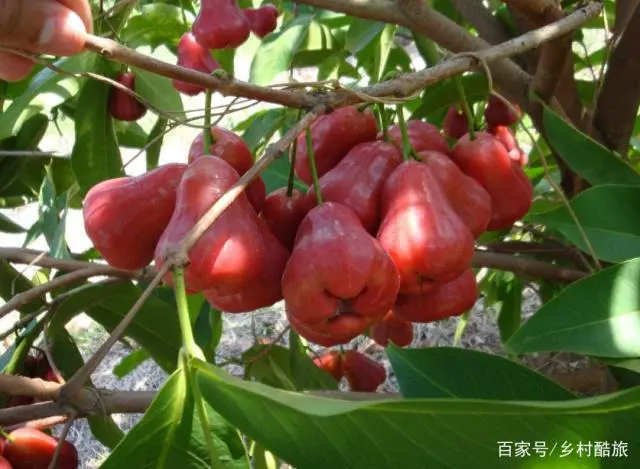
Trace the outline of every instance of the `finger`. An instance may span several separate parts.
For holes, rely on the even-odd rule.
[[[89,4],[87,0],[57,0],[58,2],[63,4],[76,13],[82,20],[85,26],[87,32],[92,33],[93,31],[93,22],[91,9]]]
[[[84,22],[76,13],[57,1],[45,0],[33,0],[29,1],[12,1],[4,3],[5,7],[0,12],[0,43],[6,46],[19,48],[38,53],[45,53],[53,55],[70,55],[80,52],[84,47],[84,41],[86,30]]]
[[[0,79],[8,81],[18,81],[24,79],[31,71],[34,65],[34,62],[26,58],[6,52],[0,51]]]

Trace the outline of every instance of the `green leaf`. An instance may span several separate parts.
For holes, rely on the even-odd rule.
[[[521,325],[522,301],[523,297],[522,293],[523,285],[519,278],[514,274],[510,272],[496,272],[494,279],[496,290],[497,300],[494,306],[498,314],[498,325],[501,341],[505,343]]]
[[[329,374],[315,365],[312,359],[308,354],[298,335],[291,329],[289,335],[289,345],[290,367],[292,376],[294,381],[300,390],[311,389],[317,389],[334,390],[338,389],[337,383],[333,377]]]
[[[144,147],[148,138],[147,134],[141,126],[136,122],[126,122],[115,120],[113,120],[119,146],[123,147],[139,149]]]
[[[159,117],[150,132],[146,143],[147,147],[146,152],[146,163],[147,171],[150,171],[158,166],[161,151],[167,126],[167,119]]]
[[[519,400],[546,401],[571,399],[575,397],[571,392],[540,374],[503,357],[482,352],[450,347],[444,347],[420,349],[403,349],[390,345],[386,350],[403,395],[407,398],[427,397],[432,398],[468,398],[510,401]]]
[[[17,233],[22,233],[26,232],[26,229],[13,221],[6,216],[0,212],[0,232],[16,234]]]
[[[48,328],[47,333],[48,340],[54,360],[57,366],[65,379],[69,379],[84,363],[82,356],[73,338],[63,327],[55,330]],[[94,415],[87,418],[88,423],[94,436],[102,443],[109,448],[113,448],[120,442],[124,435],[116,424],[111,416],[104,416]],[[86,385],[93,387],[93,383],[89,380]]]
[[[310,24],[314,17],[313,15],[300,15],[285,26],[280,31],[270,35],[262,41],[255,54],[251,64],[250,75],[250,82],[260,85],[264,85],[271,84],[278,75],[289,68],[293,58],[304,38],[306,34]]]
[[[350,401],[318,397],[274,389],[259,383],[243,381],[204,363],[198,363],[196,378],[205,399],[226,419],[249,437],[294,467],[310,468],[391,469],[455,468],[460,469],[533,467],[534,460],[536,469],[579,468],[595,469],[601,467],[601,460],[581,458],[574,452],[560,459],[560,445],[567,440],[574,447],[581,441],[622,441],[628,444],[629,454],[640,442],[637,425],[640,414],[640,388],[605,396],[562,402],[506,402],[471,399],[397,399],[373,401]],[[527,459],[497,457],[501,442],[513,448],[515,441],[533,442],[541,441],[555,450],[546,457],[533,456]],[[629,459],[617,458],[616,462],[627,463]]]
[[[433,123],[433,117],[439,113],[446,113],[450,106],[458,105],[460,98],[454,80],[449,79],[427,87],[424,91],[420,106],[411,114],[411,119],[421,119],[426,118]],[[465,96],[470,105],[480,101],[486,100],[488,95],[488,84],[484,74],[468,74],[461,77],[462,82],[465,92]]]
[[[634,259],[608,268],[570,285],[538,310],[511,338],[504,346],[508,351],[514,353],[527,353],[553,351],[564,351],[613,358],[632,358],[640,356],[640,259]]]
[[[181,346],[181,340],[176,308],[153,295],[146,301],[137,314],[133,324],[126,330],[126,335],[145,348],[162,369],[171,373],[176,367],[178,353]],[[51,323],[55,325],[59,323],[63,325],[81,312],[85,312],[89,316],[111,332],[115,328],[142,294],[142,289],[129,283],[113,283],[104,285],[90,285],[61,302]]]
[[[48,171],[41,186],[39,201],[39,225],[46,240],[49,247],[49,253],[52,257],[59,258],[71,258],[67,248],[65,239],[66,225],[66,216],[67,210],[63,209],[63,215],[59,218],[55,188],[50,173]]]
[[[79,94],[75,119],[76,140],[72,152],[72,168],[81,189],[85,192],[99,182],[124,175],[119,147],[116,138],[113,121],[107,111],[107,105],[110,88],[109,84],[96,80],[91,79],[86,81]],[[111,65],[104,58],[98,57],[96,61],[95,73],[106,75],[111,75]]]
[[[223,321],[222,314],[219,310],[212,308],[210,304],[205,301],[200,308],[194,326],[194,337],[197,344],[203,351],[208,361],[214,362],[216,349],[222,336],[223,328]]]
[[[186,27],[183,23],[181,9],[179,6],[170,5],[163,3],[153,3],[141,7],[140,14],[130,18],[120,34],[120,40],[132,48],[136,48],[147,45],[154,49],[162,44],[176,43],[181,35],[185,32]]]
[[[10,300],[14,296],[33,288],[33,283],[18,271],[9,263],[5,259],[0,259],[0,297],[6,301]],[[22,315],[34,313],[45,305],[44,301],[42,297],[36,297],[26,304],[17,309]]]
[[[385,27],[385,23],[372,21],[360,18],[354,18],[349,27],[346,38],[345,49],[354,55],[361,51],[375,40],[381,34]]]
[[[607,149],[569,124],[557,114],[545,106],[543,115],[544,123],[550,146],[555,150],[571,169],[584,178],[592,185],[607,184],[640,185],[640,174],[615,153]]]
[[[377,50],[376,59],[375,73],[374,77],[376,82],[381,80],[384,76],[395,36],[397,26],[389,24],[384,27],[380,36],[380,45]]]
[[[241,135],[253,154],[259,146],[264,143],[269,141],[276,131],[280,129],[286,117],[286,110],[281,108],[262,111],[255,114],[252,118],[251,122]]]
[[[113,374],[120,379],[129,374],[133,371],[145,361],[152,357],[147,350],[143,348],[139,348],[121,359],[114,367],[112,370]]]
[[[78,79],[48,68],[44,68],[34,76],[29,85],[28,89],[12,102],[10,106],[0,115],[0,140],[7,138],[14,134],[17,130],[27,119],[45,109],[54,107],[74,95],[78,89]],[[97,56],[91,52],[87,52],[71,57],[62,59],[54,63],[57,67],[72,74],[90,71]]]
[[[180,96],[173,86],[170,79],[149,71],[134,67],[133,72],[136,76],[136,92],[156,108],[167,113],[171,113],[171,116],[177,119],[185,119],[182,102]]]
[[[286,154],[280,157],[265,170],[262,174],[263,179],[268,193],[279,188],[288,186],[287,185],[291,165]],[[294,187],[306,193],[307,186],[296,178],[294,180]]]
[[[210,433],[219,461],[214,467],[209,461],[209,454],[200,418],[194,403],[193,394],[187,382],[184,369],[178,369],[166,382],[139,423],[132,429],[101,466],[101,469],[119,469],[127,467],[136,468],[172,469],[176,468],[205,469],[216,467],[227,469],[247,469],[251,467],[247,458],[245,447],[237,431],[209,407],[205,403],[205,409],[208,415]]]
[[[597,256],[601,259],[611,262],[619,262],[640,256],[640,213],[637,208],[640,197],[640,187],[609,185],[601,185],[589,189],[581,193],[570,201],[570,205],[579,221],[591,244]],[[566,206],[561,206],[555,210],[531,217],[531,219],[543,224],[560,232],[572,243],[578,246],[584,251],[588,252],[587,245]]]

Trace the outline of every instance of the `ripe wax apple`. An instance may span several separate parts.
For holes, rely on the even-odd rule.
[[[456,279],[452,281],[439,285],[429,293],[418,295],[399,295],[393,310],[396,316],[407,321],[425,323],[460,315],[472,308],[478,298],[478,288],[473,271],[469,269]]]
[[[260,216],[266,223],[271,231],[276,237],[288,250],[292,250],[299,225],[309,211],[311,207],[303,193],[294,188],[290,197],[286,195],[287,189],[284,187],[273,192],[266,197]]]
[[[402,163],[402,156],[395,146],[387,142],[379,141],[373,141],[360,144],[352,148],[342,160],[331,170],[319,179],[320,191],[324,201],[331,201],[339,203],[348,207],[355,212],[365,229],[374,234],[380,221],[380,196],[384,183],[397,166]],[[308,190],[306,197],[310,206],[315,203],[315,192],[312,185]]]
[[[449,146],[437,127],[430,123],[418,120],[410,120],[406,123],[408,136],[412,147],[416,152],[427,151],[427,150],[436,151],[446,154],[449,154]],[[399,126],[395,125],[389,129],[388,134],[390,141],[395,144],[401,152],[403,145],[401,131]]]
[[[13,468],[7,459],[6,459],[2,456],[0,456],[0,469],[13,469]]]
[[[243,12],[247,18],[251,31],[258,37],[262,38],[274,31],[277,26],[277,20],[279,13],[276,7],[271,4],[266,4],[257,9],[249,8],[243,10]]]
[[[451,156],[454,162],[469,176],[477,180],[489,194],[492,201],[492,214],[487,230],[498,230],[510,228],[514,222],[522,218],[527,212],[531,206],[533,194],[533,188],[528,178],[520,166],[511,159],[504,145],[495,137],[485,132],[477,132],[473,141],[468,134],[459,140],[454,147]]]
[[[363,333],[366,329],[368,322],[359,315],[354,313],[353,309],[341,302],[338,314],[322,323],[315,324],[310,326],[301,321],[286,309],[287,318],[293,330],[312,343],[326,347],[330,347],[336,345],[346,344]]]
[[[327,202],[312,209],[300,225],[293,250],[282,279],[282,289],[291,326],[301,335],[312,340],[299,326],[301,324],[319,334],[330,337],[339,335],[345,342],[365,331],[370,324],[381,319],[394,303],[398,292],[399,280],[398,273],[392,261],[377,240],[367,233],[353,211],[342,205],[332,202]]]
[[[443,122],[443,131],[446,136],[454,140],[458,139],[467,133],[469,129],[469,123],[466,114],[455,107],[451,106],[448,111]]]
[[[451,206],[475,238],[481,235],[486,229],[491,218],[491,199],[489,195],[477,181],[463,173],[449,157],[437,152],[427,151],[418,153],[419,158],[429,169],[442,188]]]
[[[56,438],[50,436],[39,430],[28,427],[24,427],[13,431],[9,434],[9,439],[6,443],[3,456],[10,462],[14,469],[47,469],[54,455],[58,441]],[[76,469],[78,466],[78,455],[75,446],[67,441],[63,441],[59,455],[56,467],[60,469]]]
[[[253,166],[254,162],[251,152],[244,140],[239,136],[230,130],[215,126],[210,129],[213,140],[208,152],[204,148],[204,135],[200,131],[193,141],[189,150],[188,162],[190,163],[205,154],[222,158],[234,168],[241,177],[244,174]],[[264,203],[266,192],[266,187],[261,177],[257,176],[249,185],[246,190],[247,196],[249,200],[256,212],[260,212]]]
[[[376,343],[384,347],[388,345],[389,341],[393,342],[396,346],[403,347],[408,346],[413,340],[413,325],[409,322],[396,316],[393,311],[389,311],[380,323],[375,324],[371,328],[371,336]]]
[[[509,126],[517,122],[520,118],[520,108],[513,103],[511,103],[515,110],[511,110],[501,99],[493,95],[490,97],[484,114],[487,125],[491,127],[500,126]]]
[[[528,156],[519,146],[510,128],[505,126],[496,126],[488,129],[488,132],[496,137],[505,147],[511,159],[522,167],[526,166],[528,162]]]
[[[400,273],[401,281],[400,292],[407,294],[418,294],[432,289],[434,285],[454,279],[471,266],[474,250],[473,236],[451,206],[444,192],[428,166],[417,161],[405,161],[394,171],[385,184],[382,196],[382,221],[377,236],[385,250],[389,253]]]
[[[183,34],[178,44],[177,49],[178,65],[207,74],[211,74],[215,70],[219,69],[220,66],[207,49],[198,43],[191,32]],[[205,91],[204,87],[188,83],[174,79],[172,82],[175,89],[182,93],[190,96],[194,96]]]
[[[186,284],[190,291],[206,291],[207,299],[216,306],[228,312],[243,312],[270,305],[282,298],[280,281],[288,253],[271,233],[250,204],[243,192],[205,232],[189,252],[189,264],[185,269]],[[201,156],[189,165],[178,188],[174,213],[157,245],[155,255],[157,269],[162,265],[168,248],[176,246],[209,209],[240,178],[235,169],[223,159],[215,156]]]
[[[110,115],[115,119],[125,121],[136,121],[145,115],[147,111],[145,105],[124,91],[115,87],[111,88],[108,105]],[[121,73],[117,76],[116,81],[130,90],[135,91],[135,76],[131,73]]]
[[[236,2],[236,0],[201,0],[200,10],[193,24],[192,29],[194,35],[197,41],[204,47],[210,49],[223,49],[228,48],[233,49],[242,45],[248,38],[250,34],[250,25],[248,20]]]
[[[384,366],[368,357],[360,352],[353,350],[349,350],[345,352],[342,363],[344,374],[352,391],[361,392],[375,392],[379,386],[383,384],[386,379],[386,371]]]
[[[175,206],[177,188],[187,166],[183,164],[168,164],[136,177],[122,177],[101,182],[90,189],[85,198],[83,206],[84,225],[87,234],[95,247],[109,264],[114,267],[129,270],[135,270],[145,267],[151,262],[156,245],[171,217]]]
[[[345,155],[355,146],[360,143],[375,140],[377,132],[377,123],[373,113],[369,110],[359,111],[355,105],[337,109],[329,114],[321,116],[311,124],[311,135],[318,178],[322,176],[336,166]],[[307,184],[311,184],[312,180],[307,149],[305,131],[297,137],[297,147],[295,165],[295,172],[298,178]]]
[[[344,374],[342,367],[342,356],[339,351],[332,350],[334,351],[329,351],[313,359],[314,364],[328,373],[333,376],[336,381],[340,381]]]

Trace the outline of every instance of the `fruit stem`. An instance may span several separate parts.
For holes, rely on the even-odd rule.
[[[215,142],[211,130],[211,116],[212,94],[212,90],[207,88],[205,95],[205,108],[204,125],[205,129],[203,131],[203,142],[204,148],[206,153],[209,153],[211,147]]]
[[[214,444],[209,416],[205,407],[205,402],[203,398],[197,382],[194,375],[193,371],[189,365],[189,359],[186,355],[182,354],[183,368],[190,386],[193,395],[195,407],[196,407],[198,414],[210,459],[210,467],[213,469],[223,469],[224,465],[219,458]]]
[[[316,165],[315,161],[315,157],[314,150],[312,144],[312,137],[310,127],[307,127],[306,132],[306,144],[309,160],[309,164],[312,177],[317,204],[319,205],[323,203],[323,201],[320,190]]]
[[[459,75],[453,77],[459,96],[463,111],[467,118],[468,124],[468,132],[471,140],[475,140],[475,118],[467,100],[461,78]]]
[[[383,104],[378,104],[377,106],[379,121],[382,131],[384,141],[388,141],[388,122],[386,110]]]
[[[184,269],[181,267],[176,267],[173,270],[174,291],[175,290],[179,321],[182,337],[183,346],[189,357],[195,357],[200,359],[206,361],[203,353],[195,341],[192,328],[188,307],[184,274]]]
[[[295,167],[297,150],[297,139],[298,138],[294,139],[290,148],[290,153],[289,157],[290,161],[290,167],[288,177],[286,195],[289,198],[293,195]],[[301,112],[298,112],[296,120],[299,120],[301,116]]]
[[[412,150],[410,142],[408,135],[407,127],[404,115],[402,104],[397,104],[396,107],[397,114],[399,126],[401,131],[402,139],[402,152],[403,160],[406,161],[410,159],[411,151]]]

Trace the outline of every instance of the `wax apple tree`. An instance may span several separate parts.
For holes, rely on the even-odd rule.
[[[640,6],[633,0],[590,2],[543,0],[311,0],[262,2],[258,0],[93,1],[94,30],[83,53],[70,57],[37,56],[21,50],[4,50],[33,60],[37,65],[28,79],[0,85],[0,318],[13,314],[18,319],[4,324],[0,382],[1,468],[84,468],[83,454],[66,438],[73,421],[87,419],[93,437],[111,449],[101,468],[319,468],[638,467],[640,457],[640,181],[638,105],[640,101]],[[120,375],[151,359],[169,376],[159,390],[117,390],[95,387],[91,375],[119,340],[132,348],[119,367]],[[282,315],[285,326],[234,356],[221,359],[220,342],[228,333],[225,318],[260,316],[266,309]],[[491,353],[459,347],[472,315],[485,315],[503,342]],[[109,332],[108,339],[84,359],[68,323],[83,312]],[[530,359],[541,354],[577,357],[582,366],[562,374],[541,372]],[[428,346],[416,332],[457,322],[456,338],[446,346]],[[91,248],[80,248],[70,241],[69,213],[80,213]],[[10,215],[26,205],[38,207],[37,221],[24,227]],[[115,423],[113,414],[143,414],[126,434]],[[523,297],[533,295],[541,306],[532,314],[523,315]],[[51,147],[51,136],[71,143],[69,151]],[[174,136],[187,128],[193,136],[185,144]],[[37,239],[46,241],[47,251],[32,249]],[[145,168],[132,174],[132,160]]]

